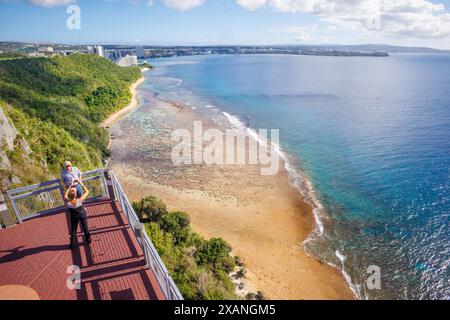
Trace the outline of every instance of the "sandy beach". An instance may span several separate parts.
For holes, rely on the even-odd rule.
[[[130,91],[132,95],[132,99],[130,103],[125,107],[121,109],[113,114],[100,124],[100,126],[104,128],[108,128],[115,124],[115,123],[127,114],[132,111],[139,106],[139,102],[137,92],[137,88],[145,81],[145,77],[143,75],[142,77],[130,86]],[[148,69],[146,70],[142,70],[142,72],[147,71]]]
[[[143,101],[139,111],[118,121],[133,108],[122,110],[103,123],[115,137],[111,146],[113,158],[110,166],[116,174],[129,198],[133,201],[149,195],[154,195],[164,200],[170,208],[183,210],[189,213],[193,229],[206,238],[221,237],[232,245],[234,254],[239,256],[247,268],[246,285],[255,290],[261,290],[267,299],[354,299],[353,295],[339,271],[304,254],[302,244],[315,226],[311,207],[303,202],[297,190],[289,184],[288,175],[282,162],[277,176],[260,176],[260,165],[190,165],[174,166],[169,155],[175,143],[170,140],[173,129],[182,128],[191,131],[195,120],[203,121],[205,128],[218,128],[222,130],[231,126],[225,117],[212,121],[182,103],[162,101],[150,92],[141,89],[139,94]]]

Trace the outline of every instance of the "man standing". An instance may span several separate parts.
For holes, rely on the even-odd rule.
[[[64,164],[64,167],[61,173],[61,179],[64,183],[67,189],[68,188],[72,185],[76,188],[77,192],[77,196],[78,198],[82,196],[83,194],[83,189],[80,183],[82,182],[82,174],[80,170],[76,167],[73,167],[71,162],[67,160]]]

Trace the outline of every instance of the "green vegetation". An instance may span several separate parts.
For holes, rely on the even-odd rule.
[[[146,68],[153,69],[153,65],[151,65],[151,64],[147,62],[142,62],[144,63],[140,63],[139,66],[139,67],[144,68]]]
[[[184,298],[192,300],[204,299],[209,300],[236,299],[234,292],[234,286],[230,279],[228,274],[234,270],[238,262],[237,258],[231,255],[231,248],[224,240],[217,238],[206,240],[191,230],[188,214],[180,211],[168,211],[163,201],[151,195],[132,205],[141,220],[145,225],[149,236]]]
[[[5,53],[0,53],[0,60],[8,60],[12,59],[25,58],[26,56],[25,54],[16,52],[3,52]]]
[[[28,143],[32,151],[29,158],[23,156],[19,147],[8,154],[16,175],[22,180],[22,184],[30,183],[32,178],[42,180],[42,176],[59,176],[61,165],[65,160],[70,159],[82,170],[87,170],[102,166],[102,158],[109,155],[107,148],[108,134],[106,130],[99,127],[98,123],[114,112],[126,105],[130,99],[129,86],[141,76],[139,67],[126,68],[120,67],[107,60],[94,55],[83,55],[79,54],[65,57],[41,58],[24,58],[10,57],[0,60],[0,104],[20,134]],[[3,172],[2,176],[9,174]]]
[[[29,58],[16,56],[0,59],[0,106],[18,131],[13,150],[3,149],[11,165],[11,171],[0,170],[0,182],[6,178],[12,181],[11,187],[43,181],[52,176],[58,176],[63,162],[69,159],[84,171],[102,166],[102,158],[107,155],[108,132],[97,125],[109,115],[124,106],[130,99],[129,85],[140,78],[140,67],[126,68],[118,67],[107,60],[93,55],[74,55],[69,57],[39,58]],[[183,211],[169,211],[163,201],[155,197],[147,197],[133,205],[160,255],[184,297],[188,299],[235,299],[234,286],[228,275],[238,264],[237,258],[231,255],[231,248],[224,240],[216,238],[207,241],[191,230],[189,216]]]
[[[90,95],[85,98],[86,103],[88,106],[91,120],[98,123],[107,118],[110,114],[118,109],[118,106],[122,106],[126,104],[131,98],[131,94],[119,88],[103,87],[103,86],[98,88]]]

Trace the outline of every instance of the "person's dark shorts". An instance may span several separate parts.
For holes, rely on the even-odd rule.
[[[79,183],[77,186],[76,184],[77,194],[77,198],[80,198],[83,194],[83,189],[81,185]]]

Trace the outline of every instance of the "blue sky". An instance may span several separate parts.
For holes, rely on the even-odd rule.
[[[0,40],[95,44],[131,44],[180,45],[191,44],[204,45],[227,44],[303,44],[336,43],[347,44],[370,43],[387,43],[397,45],[414,45],[450,49],[450,0],[231,0],[48,0],[0,0]],[[65,24],[69,16],[66,12],[68,5],[77,5],[80,9],[81,30],[69,30]]]

